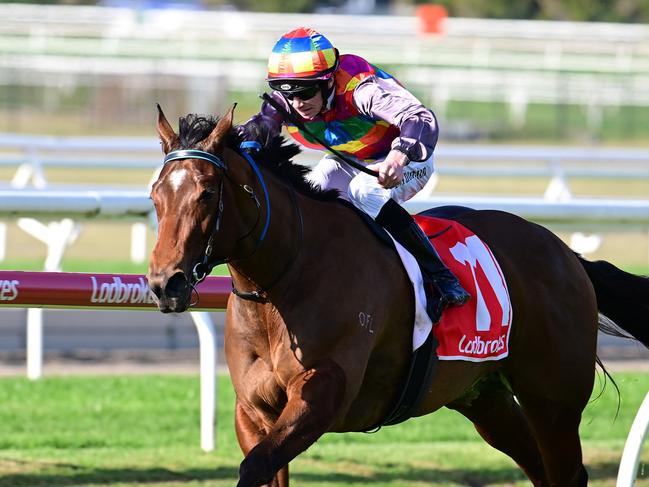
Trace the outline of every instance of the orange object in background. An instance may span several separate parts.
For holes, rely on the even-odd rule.
[[[428,34],[442,34],[445,30],[445,22],[448,16],[448,12],[444,6],[435,4],[425,4],[417,7],[416,13],[420,20],[420,32]]]

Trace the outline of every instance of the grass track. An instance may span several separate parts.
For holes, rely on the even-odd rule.
[[[233,393],[227,376],[219,377],[217,451],[205,454],[198,448],[199,396],[199,378],[178,376],[110,377],[60,377],[31,382],[21,378],[0,379],[0,486],[136,486],[234,486],[241,457],[233,432]],[[453,411],[442,410],[434,414],[384,429],[377,434],[328,434],[290,466],[294,485],[312,487],[362,486],[522,486],[528,484],[518,469],[507,457],[493,450],[480,440],[469,423]],[[614,374],[622,393],[620,412],[616,420],[617,397],[609,383],[600,398],[588,405],[582,424],[585,455],[593,486],[613,486],[626,434],[641,401],[649,387],[649,374]],[[649,486],[648,472],[635,485]],[[596,381],[595,393],[601,389],[601,382]],[[649,465],[649,456],[645,453],[642,460]]]

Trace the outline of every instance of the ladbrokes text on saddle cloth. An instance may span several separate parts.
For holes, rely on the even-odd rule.
[[[418,348],[425,340],[432,329],[438,342],[437,355],[440,360],[458,360],[475,361],[498,360],[508,356],[508,344],[512,318],[512,307],[504,275],[498,263],[487,245],[468,229],[456,222],[443,219],[418,215],[415,218],[426,234],[433,237],[431,241],[444,262],[458,278],[463,286],[473,298],[463,306],[446,308],[439,323],[433,327],[429,319],[421,320],[421,307],[414,327],[413,342],[413,349]],[[417,302],[423,297],[423,290],[416,288]],[[421,281],[420,275],[413,282]],[[403,263],[408,267],[406,258]],[[408,270],[412,280],[412,271]]]

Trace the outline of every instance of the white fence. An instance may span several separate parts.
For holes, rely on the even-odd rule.
[[[41,189],[49,185],[44,170],[49,167],[88,169],[108,168],[118,170],[149,169],[153,172],[161,164],[161,154],[159,141],[155,138],[133,137],[61,137],[4,133],[0,135],[0,166],[18,167],[11,181],[11,188],[21,188],[29,186]]]
[[[641,450],[649,427],[649,393],[647,393],[638,411],[628,434],[618,472],[616,487],[633,487],[637,474]]]
[[[572,178],[622,179],[647,182],[647,197],[649,197],[649,150],[586,147],[452,145],[440,144],[436,152],[436,172],[425,189],[406,206],[413,212],[444,204],[457,204],[479,208],[494,208],[512,212],[541,223],[579,225],[589,229],[599,226],[646,226],[646,219],[649,214],[644,200],[617,198],[595,199],[573,198],[569,185]],[[19,226],[49,246],[47,270],[56,270],[67,244],[73,241],[80,229],[69,219],[73,214],[75,219],[114,218],[133,220],[131,243],[131,260],[141,263],[146,257],[146,223],[151,210],[146,184],[133,185],[128,190],[95,183],[91,187],[68,184],[52,184],[47,178],[48,168],[71,168],[85,170],[104,168],[125,171],[140,169],[151,170],[151,180],[157,176],[162,157],[156,138],[130,137],[64,137],[0,134],[0,167],[15,168],[15,173],[5,188],[20,190],[3,193],[0,211],[4,216],[20,217]],[[438,181],[448,176],[471,178],[502,178],[537,177],[548,181],[542,197],[490,197],[440,196],[434,192]],[[64,222],[48,225],[25,219],[28,215],[45,219],[66,218]],[[306,150],[298,158],[300,163],[311,164],[320,156]],[[5,255],[6,228],[0,225],[0,261]]]
[[[438,174],[470,177],[483,176],[509,177],[514,176],[545,177],[549,179],[548,189],[558,184],[566,188],[568,179],[574,177],[586,178],[633,179],[649,179],[649,149],[585,147],[468,145],[452,145],[441,143],[436,151],[436,170]],[[160,165],[162,157],[158,140],[154,138],[136,137],[69,137],[35,136],[19,134],[0,134],[0,166],[18,167],[10,185],[15,188],[27,187],[46,188],[49,184],[44,173],[44,168],[63,167],[85,169],[107,168],[123,170],[136,169],[151,169],[153,174]],[[308,164],[314,162],[319,157],[312,151],[304,151],[298,158],[299,162]],[[554,195],[548,194],[548,199],[559,199]]]
[[[73,168],[81,170],[106,168],[118,171],[129,171],[148,168],[151,172],[150,182],[155,178],[160,167],[161,154],[158,140],[153,138],[131,137],[112,138],[108,137],[70,137],[36,136],[17,134],[0,134],[0,167],[15,168],[15,172],[7,187],[15,189],[30,188],[41,190],[54,187],[61,189],[62,184],[53,184],[47,179],[46,170],[50,168]],[[42,209],[44,204],[63,210],[59,216],[63,218],[66,214],[84,212],[90,217],[95,212],[105,218],[111,212],[119,213],[123,204],[137,211],[145,184],[132,185],[132,190],[125,190],[123,184],[111,191],[106,184],[92,183],[93,188],[101,188],[103,192],[101,199],[86,192],[84,198],[64,201],[66,196],[52,196],[53,200],[36,202]],[[65,247],[76,239],[80,228],[69,219],[57,224],[44,225],[32,219],[22,218],[17,221],[21,229],[48,245],[46,270],[57,270]],[[131,260],[139,264],[146,259],[146,225],[142,223],[143,215],[150,211],[149,206],[141,208],[131,228]],[[6,226],[0,223],[0,261],[6,257]],[[66,189],[73,190],[88,186],[65,184]],[[61,205],[71,205],[66,211]],[[27,206],[23,210],[31,211]]]
[[[279,35],[292,27],[303,25],[319,29],[332,38],[343,51],[348,48],[367,52],[378,63],[483,67],[561,69],[576,71],[622,73],[647,73],[649,69],[649,27],[641,24],[624,24],[448,18],[440,35],[422,35],[421,20],[414,15],[369,15],[275,14],[229,11],[200,11],[61,6],[5,5],[0,6],[3,22],[0,26],[0,52],[12,53],[16,50],[32,55],[57,54],[69,55],[94,53],[98,56],[162,59],[204,58],[233,59],[231,47],[237,45],[237,59],[266,60],[269,51]],[[177,47],[171,53],[168,45]]]
[[[445,205],[460,205],[480,209],[492,209],[512,212],[524,218],[544,224],[578,224],[582,222],[605,225],[633,224],[643,227],[649,225],[649,199],[645,200],[634,199],[622,200],[576,198],[566,202],[553,202],[538,198],[451,196],[438,196],[416,198],[404,204],[410,211],[414,212]],[[109,191],[95,190],[91,191],[49,190],[0,190],[0,217],[26,217],[52,219],[64,218],[81,219],[124,219],[128,220],[148,218],[153,208],[147,191]]]
[[[649,106],[649,27],[645,25],[449,18],[441,35],[421,35],[421,20],[414,15],[388,16],[269,14],[247,12],[148,10],[96,7],[12,5],[0,5],[0,85],[52,87],[58,93],[48,98],[47,104],[56,105],[57,96],[79,86],[96,87],[109,77],[121,78],[136,96],[148,87],[190,93],[191,105],[210,106],[230,88],[258,92],[263,85],[267,55],[280,34],[297,25],[310,25],[327,34],[342,52],[354,52],[391,69],[406,85],[419,90],[441,115],[449,101],[507,102],[514,123],[522,124],[529,104],[576,104],[587,107],[590,126],[600,125],[604,106]]]

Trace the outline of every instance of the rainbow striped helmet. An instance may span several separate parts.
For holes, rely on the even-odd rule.
[[[269,58],[267,80],[278,79],[328,79],[338,66],[338,52],[326,37],[310,28],[300,27],[284,34],[275,45]]]

